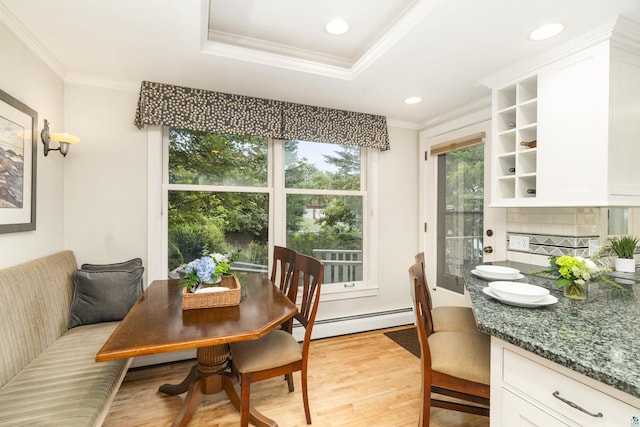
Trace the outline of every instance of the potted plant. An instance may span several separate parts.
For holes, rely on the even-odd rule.
[[[617,257],[615,260],[615,270],[621,272],[635,272],[635,264],[634,253],[640,239],[637,237],[625,235],[627,236],[615,237],[611,239],[608,246],[615,253]]]

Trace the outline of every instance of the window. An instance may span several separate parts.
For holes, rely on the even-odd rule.
[[[284,193],[286,198],[286,241],[288,246],[300,252],[322,260],[325,266],[324,283],[354,283],[363,279],[363,228],[364,196],[362,179],[361,148],[343,145],[300,141],[285,141]]]
[[[366,218],[366,150],[359,147],[301,141],[282,141],[258,137],[214,134],[171,128],[168,133],[165,181],[167,208],[167,265],[170,277],[177,267],[200,256],[203,250],[226,253],[238,253],[233,269],[268,272],[269,244],[286,245],[301,252],[323,260],[325,267],[325,284],[343,284],[342,289],[362,284],[365,278],[366,255],[363,251],[368,226]]]
[[[236,261],[246,268],[256,268],[265,272],[268,256],[269,195],[268,182],[268,142],[266,138],[246,137],[169,129],[167,230],[168,236],[168,268],[171,272],[181,265],[201,256],[203,251],[238,254]]]

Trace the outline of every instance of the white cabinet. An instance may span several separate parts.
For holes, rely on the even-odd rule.
[[[571,426],[594,427],[615,427],[639,425],[640,415],[640,399],[624,393],[498,339],[492,337],[491,358],[491,427],[513,427],[520,426],[535,427]]]
[[[639,43],[626,45],[615,41],[615,31],[611,37],[556,60],[534,71],[532,75],[514,84],[493,89],[494,150],[492,206],[640,206],[640,54]],[[518,144],[536,140],[535,149]],[[633,27],[634,35],[640,43],[640,28]]]

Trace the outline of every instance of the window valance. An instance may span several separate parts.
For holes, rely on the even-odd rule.
[[[386,118],[381,116],[252,97],[216,92],[152,82],[142,81],[134,125],[141,128],[145,125],[164,125],[192,130],[233,134],[262,136],[280,139],[293,139],[377,148],[384,150],[390,149]]]

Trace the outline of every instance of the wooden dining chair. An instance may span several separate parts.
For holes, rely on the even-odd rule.
[[[425,266],[425,255],[423,251],[415,255],[415,262],[421,264],[425,283],[426,300],[432,317],[433,332],[448,331],[461,331],[478,332],[477,324],[471,307],[455,306],[439,306],[434,308],[432,304],[431,292],[426,281]]]
[[[435,407],[488,416],[490,401],[490,337],[480,332],[452,331],[433,332],[431,312],[428,308],[426,283],[421,265],[418,261],[409,268],[409,274],[414,283],[416,322],[421,351],[421,408],[419,426],[429,427],[431,406]],[[457,401],[447,400],[432,397],[431,392],[457,399]]]
[[[250,390],[251,383],[299,371],[301,372],[302,395],[307,424],[311,424],[311,418],[308,399],[307,374],[308,357],[312,331],[318,306],[323,275],[324,266],[318,259],[297,253],[294,266],[291,287],[300,290],[298,309],[295,319],[305,328],[305,335],[301,344],[289,332],[281,329],[272,330],[264,336],[256,340],[231,343],[232,371],[240,376],[241,398],[241,427],[247,427],[249,422]],[[288,382],[288,387],[290,392],[294,391],[293,382]],[[293,293],[290,288],[289,296]]]

